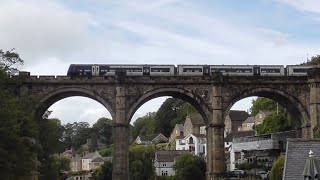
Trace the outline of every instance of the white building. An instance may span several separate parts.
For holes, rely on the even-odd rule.
[[[88,170],[87,171],[91,170],[90,167],[91,161],[96,158],[99,157],[101,157],[98,151],[94,152],[96,153],[89,153],[87,154],[83,157],[81,159],[82,168],[80,169],[84,170]]]
[[[159,176],[174,176],[175,174],[174,169],[173,171],[173,166],[176,161],[181,155],[189,153],[188,151],[166,150],[168,151],[156,151],[155,155],[155,159],[154,163],[155,171],[158,177]]]
[[[191,152],[191,153],[202,157],[206,157],[207,154],[206,149],[207,145],[206,136],[203,134],[190,134],[188,135],[182,139],[176,139],[176,150],[187,150]]]

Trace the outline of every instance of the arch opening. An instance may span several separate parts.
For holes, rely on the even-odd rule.
[[[202,103],[202,99],[196,96],[190,92],[176,88],[160,88],[162,89],[157,89],[149,92],[140,97],[133,105],[131,109],[129,110],[127,119],[131,120],[136,111],[144,104],[149,101],[156,98],[163,97],[171,97],[182,100],[189,103],[191,105],[200,113],[205,123],[209,122],[208,121],[209,109],[203,101]]]
[[[41,119],[44,113],[55,103],[66,98],[78,96],[88,98],[93,100],[99,103],[107,109],[107,111],[110,113],[112,120],[114,116],[115,118],[115,113],[113,109],[108,102],[107,102],[101,97],[95,94],[91,91],[84,88],[60,88],[62,89],[57,89],[49,93],[40,99],[39,103],[35,108],[35,110],[34,115],[36,119]]]
[[[282,91],[270,88],[264,88],[263,90],[261,89],[254,89],[244,92],[241,94],[234,97],[231,101],[227,103],[227,107],[224,114],[224,117],[226,117],[232,106],[237,102],[243,99],[250,97],[261,97],[270,99],[282,106],[291,115],[295,122],[296,122],[300,125],[306,124],[310,118],[307,110],[298,99]]]

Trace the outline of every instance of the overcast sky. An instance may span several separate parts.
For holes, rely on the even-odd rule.
[[[306,61],[307,55],[312,56],[319,53],[320,43],[320,0],[204,0],[200,1],[182,0],[57,0],[0,0],[0,49],[8,50],[15,48],[25,61],[24,70],[30,71],[32,75],[66,75],[69,64],[74,63],[99,63],[176,64],[297,64]],[[74,97],[61,100],[49,108],[54,111],[51,117],[58,117],[64,123],[76,121],[86,121],[92,124],[101,116],[111,116],[98,102],[84,98]],[[133,119],[144,115],[148,112],[157,110],[165,98],[159,98],[150,101],[141,107],[135,115]],[[252,98],[236,103],[233,109],[248,109]]]

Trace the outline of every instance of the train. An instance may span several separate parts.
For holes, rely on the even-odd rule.
[[[156,65],[148,64],[136,65],[114,64],[70,64],[67,74],[69,76],[115,76],[116,70],[121,70],[125,72],[127,76],[208,76],[214,72],[221,72],[222,75],[227,76],[307,76],[307,70],[316,66],[308,65],[287,65],[286,67],[282,65],[176,65]]]

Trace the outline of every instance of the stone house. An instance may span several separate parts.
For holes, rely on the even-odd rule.
[[[250,116],[244,121],[243,121],[241,129],[241,131],[249,131],[253,130],[253,126],[255,125],[255,118]]]
[[[112,162],[112,157],[96,157],[98,158],[93,159],[90,164],[90,170],[94,170],[101,166],[102,165],[106,162],[108,161]]]
[[[196,113],[191,113],[191,114],[187,116],[185,121],[184,123],[184,127],[183,136],[186,136],[192,133],[195,134],[200,134],[200,127],[206,126],[203,119],[201,115],[202,114]]]
[[[272,114],[272,112],[270,111],[265,111],[259,110],[258,114],[255,116],[255,126],[263,123],[264,120],[267,116]]]
[[[82,161],[81,157],[72,157],[70,160],[70,170],[73,172],[81,171],[82,169]]]
[[[167,150],[165,151],[156,151],[155,156],[154,164],[155,170],[157,176],[174,176],[175,174],[174,169],[173,171],[173,166],[177,159],[182,155],[190,153],[188,151],[174,150]]]
[[[85,156],[81,158],[81,162],[82,170],[86,170],[89,171],[90,169],[90,164],[92,160],[98,157],[101,157],[98,151],[97,151],[93,153],[89,153],[85,155]]]
[[[228,116],[226,116],[225,121],[225,135],[231,132],[234,132],[239,130],[239,126],[241,130],[242,124],[249,116],[247,112],[238,110],[230,110]]]
[[[182,136],[183,136],[184,132],[184,125],[182,124],[176,124],[169,138],[169,142],[171,142],[175,141],[176,138]]]
[[[139,144],[153,144],[161,142],[168,142],[168,139],[161,133],[157,133],[159,134],[152,134],[144,136],[140,135],[137,137],[134,143]]]

